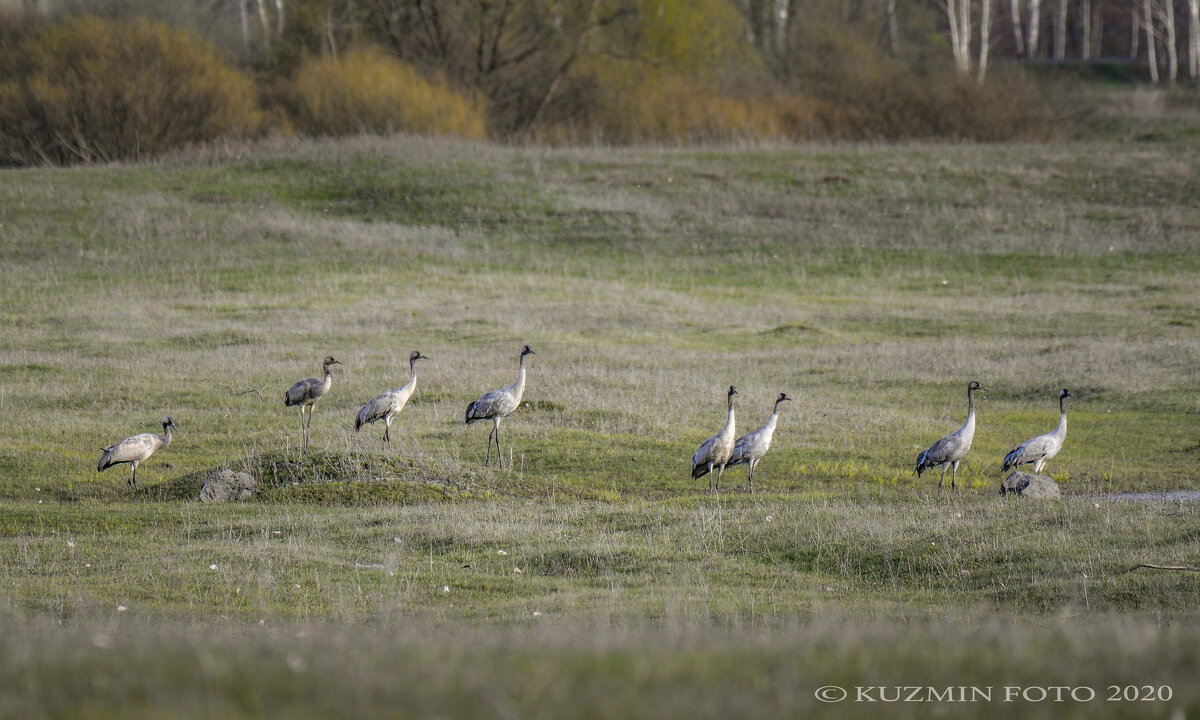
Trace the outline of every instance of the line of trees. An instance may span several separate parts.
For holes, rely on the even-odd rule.
[[[71,56],[67,48],[47,49],[47,28],[85,14],[127,26],[132,18],[147,18],[207,43],[254,81],[260,112],[253,122],[227,122],[221,127],[318,134],[402,130],[543,141],[682,142],[739,137],[874,139],[941,137],[990,140],[1045,137],[1063,132],[1062,112],[1012,62],[1000,73],[995,58],[1034,60],[1093,59],[1102,56],[1145,57],[1153,81],[1176,82],[1184,59],[1187,77],[1200,81],[1200,0],[1045,0],[929,0],[0,0],[0,9],[34,7],[38,22],[0,18],[0,94],[9,101],[0,110],[19,134],[0,132],[0,151],[41,137],[39,149],[21,157],[103,159],[148,153],[161,134],[148,126],[113,149],[80,140],[89,122],[119,128],[130,124],[96,114],[140,93],[116,86],[132,71],[148,88],[185,82],[179,78],[150,78],[146,67],[182,72],[165,39],[136,57],[120,43],[104,47],[104,82],[91,83],[76,66],[68,73],[91,100],[86,115],[69,108],[78,93],[54,93],[56,55]],[[103,30],[70,36],[97,45]],[[165,48],[163,63],[147,59],[154,48]],[[105,88],[114,96],[101,103],[94,88]],[[181,132],[176,121],[171,137],[210,137]],[[124,108],[121,112],[151,116],[150,110]],[[413,106],[431,103],[438,106],[421,114]],[[208,73],[227,72],[205,59]]]
[[[974,75],[982,82],[992,57],[1016,60],[1093,60],[1104,57],[1145,60],[1151,81],[1175,83],[1180,77],[1181,57],[1186,61],[1186,75],[1193,83],[1200,83],[1200,0],[1047,0],[1046,6],[1039,0],[922,0],[906,5],[904,0],[825,0],[824,6],[811,0],[736,0],[756,46],[777,65],[786,65],[789,54],[795,52],[796,26],[811,24],[815,13],[832,13],[873,31],[881,44],[894,56],[905,57],[907,49],[924,44],[922,35],[930,30],[928,11],[931,7],[938,13],[933,26],[949,46],[949,54],[959,75]]]

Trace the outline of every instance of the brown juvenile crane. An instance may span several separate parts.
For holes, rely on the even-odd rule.
[[[316,402],[329,392],[332,384],[332,375],[330,369],[333,364],[342,364],[331,356],[326,356],[323,362],[324,379],[310,378],[296,382],[285,392],[285,406],[300,405],[302,432],[303,430],[303,451],[307,451],[313,408]],[[308,408],[307,425],[305,421],[305,408]]]
[[[490,454],[494,436],[500,467],[504,468],[499,435],[499,424],[519,406],[524,392],[526,377],[526,355],[537,354],[526,344],[519,357],[519,371],[517,381],[510,386],[489,392],[470,404],[466,410],[465,421],[468,425],[478,421],[489,420],[493,421],[493,429],[489,435],[486,465],[490,464]]]
[[[382,393],[363,405],[355,419],[356,434],[362,426],[382,419],[385,423],[385,431],[383,437],[384,448],[390,447],[390,427],[393,421],[403,409],[415,391],[416,385],[416,374],[415,369],[416,361],[420,359],[430,359],[418,351],[414,351],[410,356],[409,380],[405,385]]]

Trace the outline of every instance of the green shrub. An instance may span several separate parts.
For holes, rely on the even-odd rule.
[[[454,91],[443,82],[424,78],[410,65],[374,49],[351,50],[339,57],[327,56],[311,60],[303,65],[282,93],[296,128],[311,135],[342,135],[362,133],[409,132],[419,134],[452,135],[468,138],[482,138],[486,135],[485,115],[482,100]]]
[[[7,75],[0,78],[0,163],[20,165],[101,161],[147,157],[192,143],[256,132],[261,118],[252,81],[226,65],[206,42],[161,24],[145,21],[125,25],[89,17],[35,31],[22,42],[22,65],[3,68]]]
[[[788,73],[793,90],[822,104],[815,123],[805,131],[788,134],[839,140],[887,140],[934,138],[983,141],[1040,140],[1068,132],[1067,124],[1047,101],[1041,87],[1018,72],[1003,73],[999,67],[990,72],[982,85],[972,77],[959,77],[949,65],[902,63],[868,42],[839,33],[814,34],[798,44],[804,49],[793,56]]]
[[[793,98],[783,99],[761,89],[728,91],[713,82],[692,80],[673,70],[631,65],[610,60],[604,62],[584,63],[573,81],[575,87],[586,89],[560,104],[544,126],[536,129],[535,138],[545,142],[567,143],[585,138],[608,143],[633,143],[644,142],[678,144],[746,139],[773,139],[787,136],[787,113],[806,113]]]

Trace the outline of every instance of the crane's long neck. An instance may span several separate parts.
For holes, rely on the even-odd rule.
[[[729,397],[727,421],[725,426],[722,431],[722,436],[728,436],[732,437],[735,433],[735,411],[734,409],[732,395]]]
[[[1067,416],[1065,406],[1065,398],[1060,396],[1060,415],[1058,423],[1053,433],[1055,436],[1060,438],[1065,437],[1067,430]]]
[[[526,379],[526,366],[525,355],[522,355],[520,359],[518,377],[513,386],[513,391],[518,399],[522,398],[525,387]]]
[[[173,438],[172,433],[172,426],[168,425],[164,425],[164,436],[161,438],[162,442],[162,446],[164,447],[170,444]]]
[[[765,427],[768,433],[772,433],[776,426],[779,415],[780,406],[783,400],[777,400],[774,406],[773,412],[765,425]]]
[[[327,365],[324,369],[324,375],[321,387],[321,393],[324,394],[330,390],[332,383],[332,374],[330,369]]]
[[[418,358],[411,358],[410,361],[410,368],[409,379],[406,385],[415,387],[416,381],[416,374],[415,370],[416,362]]]
[[[973,436],[975,428],[975,409],[973,397],[974,389],[969,387],[968,392],[968,411],[966,419],[960,433],[965,436]]]

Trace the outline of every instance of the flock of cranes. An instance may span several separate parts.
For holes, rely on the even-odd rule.
[[[737,389],[730,385],[727,394],[727,418],[722,429],[699,446],[692,459],[691,472],[693,480],[709,475],[709,492],[719,492],[721,476],[726,468],[744,464],[748,466],[749,489],[752,494],[755,469],[770,449],[782,402],[792,400],[784,393],[779,393],[766,424],[752,432],[737,438],[734,402]],[[490,464],[491,450],[494,442],[501,469],[504,465],[499,433],[501,422],[516,410],[522,400],[526,382],[526,356],[537,354],[526,344],[519,355],[518,377],[513,384],[484,394],[466,408],[465,424],[490,420],[494,426],[489,434],[485,465]],[[938,488],[942,488],[947,465],[952,468],[952,489],[956,489],[957,468],[971,446],[975,431],[974,391],[987,389],[974,380],[967,384],[968,406],[967,417],[962,427],[932,444],[918,455],[915,471],[919,478],[925,471],[941,466]],[[403,386],[385,391],[364,404],[355,416],[355,431],[380,420],[384,421],[383,450],[391,446],[390,427],[416,390],[416,362],[429,357],[415,350],[409,357],[409,379]],[[98,472],[118,464],[128,463],[132,466],[128,484],[136,490],[136,468],[157,450],[170,444],[175,426],[171,417],[162,420],[164,435],[141,433],[104,448],[97,467]],[[1065,399],[1073,395],[1065,388],[1059,392],[1060,418],[1055,430],[1027,440],[1008,453],[1002,464],[1002,472],[1032,463],[1034,473],[1040,473],[1046,463],[1058,453],[1064,443],[1067,428]],[[314,406],[332,387],[331,366],[342,363],[328,355],[322,362],[323,376],[304,379],[293,384],[285,393],[285,406],[300,406],[303,450],[307,450]]]
[[[915,470],[919,478],[925,470],[940,466],[942,470],[938,488],[942,488],[946,466],[952,466],[952,489],[954,489],[958,465],[970,448],[975,430],[974,390],[988,390],[975,381],[968,383],[968,413],[964,425],[953,433],[938,440],[918,456]],[[1034,473],[1040,473],[1047,461],[1056,456],[1065,441],[1067,427],[1065,399],[1074,395],[1064,387],[1059,394],[1060,417],[1055,430],[1027,440],[1009,452],[1002,463],[1001,472],[1016,469],[1023,465],[1032,464]]]

